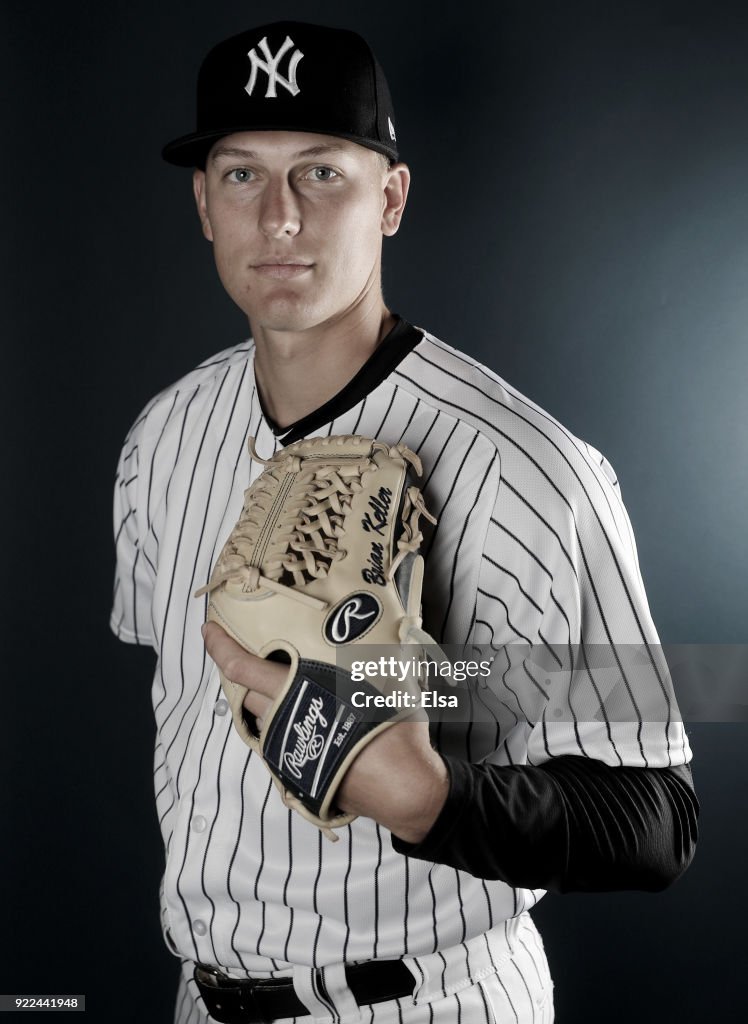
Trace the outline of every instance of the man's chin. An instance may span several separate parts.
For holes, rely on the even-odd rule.
[[[253,326],[265,330],[283,333],[300,333],[318,326],[325,319],[319,312],[308,307],[301,307],[297,305],[283,304],[274,308],[268,308],[256,309],[247,311],[250,322]]]

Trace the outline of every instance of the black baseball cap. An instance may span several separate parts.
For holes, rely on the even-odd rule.
[[[325,134],[347,139],[397,160],[394,110],[384,73],[364,38],[352,31],[299,22],[283,21],[248,30],[216,45],[206,56],[198,74],[196,131],[166,144],[161,154],[166,161],[177,166],[204,167],[208,152],[217,139],[232,133],[250,130],[281,130]]]

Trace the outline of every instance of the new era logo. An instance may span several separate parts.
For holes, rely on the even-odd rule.
[[[279,66],[282,59],[295,44],[288,35],[275,56],[271,53],[265,36],[258,45],[265,59],[261,58],[254,47],[249,51],[248,56],[251,62],[251,69],[249,81],[245,87],[246,91],[251,97],[256,86],[259,72],[263,71],[267,76],[267,83],[265,98],[277,98],[277,86],[281,86],[294,96],[301,92],[296,80],[298,64],[304,55],[297,47],[289,57],[286,77],[279,73]]]

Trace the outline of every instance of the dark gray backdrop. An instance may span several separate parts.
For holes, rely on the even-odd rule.
[[[385,246],[386,295],[392,307],[483,361],[608,456],[618,473],[634,527],[654,620],[668,643],[746,644],[747,352],[748,266],[748,13],[724,3],[486,3],[217,2],[34,5],[12,0],[1,12],[3,203],[5,530],[3,751],[0,992],[86,992],[89,1021],[169,1022],[177,963],[160,946],[156,893],[162,857],[151,793],[150,652],[119,646],[106,631],[112,569],[109,496],[119,444],[144,401],[208,354],[242,339],[247,325],[220,289],[191,205],[189,174],[161,165],[160,145],[191,127],[194,74],[206,46],[249,25],[286,16],[346,25],[366,34],[388,72],[398,111],[402,153],[413,169],[413,187],[403,231]],[[697,724],[690,727],[702,811],[700,848],[691,871],[667,893],[547,897],[536,911],[557,984],[557,1020],[563,1024],[745,1019],[738,979],[746,908],[743,886],[746,855],[744,725]]]

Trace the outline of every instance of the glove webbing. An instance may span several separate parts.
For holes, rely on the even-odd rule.
[[[208,593],[229,580],[243,583],[244,589],[251,591],[266,589],[287,595],[318,610],[324,610],[329,604],[278,581],[284,570],[293,576],[296,587],[304,586],[312,579],[326,577],[332,563],[344,559],[347,552],[337,547],[337,541],[345,536],[344,519],[350,509],[353,495],[363,489],[361,481],[365,474],[377,471],[370,458],[344,463],[332,456],[327,464],[316,462],[311,468],[303,469],[304,458],[294,454],[279,464],[273,475],[280,488],[274,492],[267,479],[252,490],[251,501],[229,539],[235,551],[223,553],[223,570],[195,592],[195,598]],[[436,524],[436,520],[426,509],[419,489],[412,485],[406,492],[402,517],[404,530],[397,543],[398,551],[387,573],[390,580],[405,557],[419,548],[423,538],[419,525],[421,514]],[[268,528],[268,501],[285,507],[287,519],[282,528],[288,531],[287,548],[284,556],[258,564],[259,531]],[[405,458],[420,471],[420,459],[411,451],[375,442],[374,447]],[[295,505],[290,503],[282,476],[297,477],[293,482],[302,489]],[[408,614],[401,624],[401,639],[421,624],[419,615]],[[249,440],[251,456],[266,465],[274,462],[257,456],[253,439]]]

